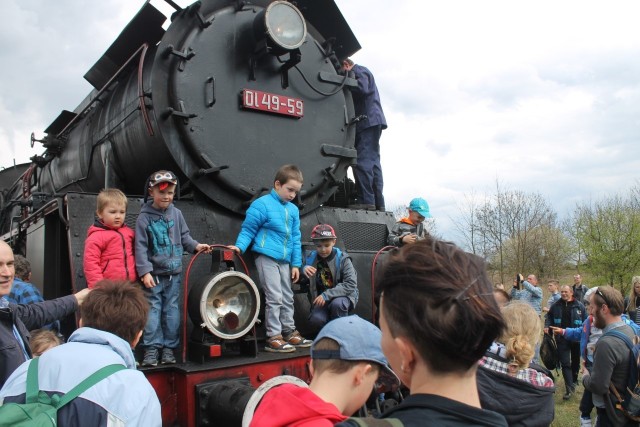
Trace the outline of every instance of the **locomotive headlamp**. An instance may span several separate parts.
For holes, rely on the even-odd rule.
[[[189,296],[189,311],[193,322],[207,329],[214,335],[223,339],[234,339],[239,338],[247,334],[255,323],[259,312],[260,304],[259,291],[250,277],[242,273],[234,271],[226,271],[206,278],[191,290]]]
[[[254,27],[258,35],[263,35],[268,38],[267,43],[279,53],[283,53],[296,49],[302,45],[305,40],[307,32],[305,20],[301,12],[293,5],[285,1],[275,1],[257,15],[254,22]]]

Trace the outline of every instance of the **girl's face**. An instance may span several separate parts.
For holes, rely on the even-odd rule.
[[[638,296],[640,296],[640,281],[639,283],[635,283],[634,286],[634,293]]]

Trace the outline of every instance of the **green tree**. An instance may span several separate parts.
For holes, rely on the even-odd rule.
[[[578,205],[573,213],[573,222],[574,238],[584,252],[586,260],[585,268],[592,274],[598,284],[606,284],[616,287],[625,295],[630,289],[630,280],[640,266],[640,190],[636,184],[627,195],[615,195],[594,203],[589,203]]]

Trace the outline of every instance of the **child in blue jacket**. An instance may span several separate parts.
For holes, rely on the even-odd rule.
[[[294,311],[292,283],[298,282],[299,276],[299,269],[302,265],[301,240],[299,211],[296,205],[291,203],[302,187],[303,179],[301,171],[294,165],[284,165],[277,171],[274,181],[274,187],[271,192],[255,200],[248,209],[235,245],[229,247],[238,253],[244,253],[251,246],[252,251],[256,253],[255,261],[260,281],[265,294],[265,320],[267,337],[266,352],[293,352],[298,347],[310,347],[313,342],[302,337],[295,327],[293,315]]]
[[[311,236],[316,248],[307,258],[303,271],[304,277],[311,279],[310,288],[312,292],[312,307],[309,319],[311,324],[318,329],[322,328],[328,321],[349,315],[349,311],[354,308],[358,300],[357,274],[348,254],[335,247],[336,237],[334,229],[328,224],[319,224],[312,229]]]

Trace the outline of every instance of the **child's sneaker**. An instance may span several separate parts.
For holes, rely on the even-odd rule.
[[[295,347],[288,343],[283,339],[282,335],[278,335],[267,339],[265,350],[269,352],[282,353],[295,352]]]
[[[164,347],[162,351],[161,364],[175,364],[176,362],[175,355],[174,357],[173,349]]]
[[[142,367],[149,366],[157,366],[158,364],[158,349],[154,348],[150,348],[145,351],[144,356],[142,363]]]
[[[586,418],[580,417],[580,427],[592,427],[591,419],[590,418]]]
[[[312,345],[313,341],[305,339],[297,330],[292,333],[284,336],[286,342],[295,347],[302,348],[309,347]]]

